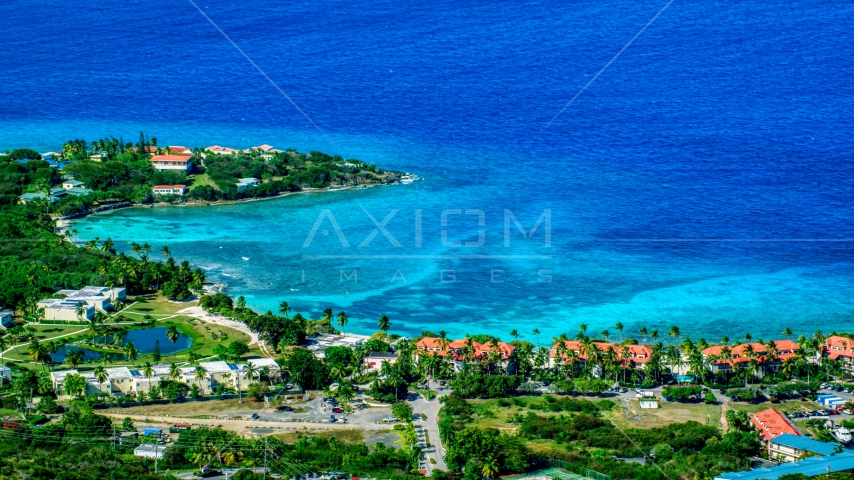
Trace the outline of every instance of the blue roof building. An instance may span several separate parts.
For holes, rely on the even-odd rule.
[[[761,468],[743,472],[730,472],[716,476],[714,480],[776,480],[783,475],[792,474],[802,474],[810,477],[835,472],[849,472],[854,471],[854,452],[845,452],[826,456],[810,457],[798,462],[786,463],[770,468]]]
[[[833,455],[837,450],[837,444],[818,441],[808,437],[789,434],[784,434],[773,439],[767,442],[767,446],[769,454],[769,458],[786,462],[795,462],[804,457],[804,455],[809,453],[817,455],[826,456]]]

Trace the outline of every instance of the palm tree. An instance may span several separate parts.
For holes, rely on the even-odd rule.
[[[103,366],[99,366],[95,368],[94,373],[95,378],[99,381],[99,391],[103,392],[103,385],[109,377],[106,370]]]
[[[138,350],[132,342],[128,342],[124,347],[123,350],[128,360],[132,362],[133,365],[135,365],[135,361],[138,356],[140,352]]]
[[[606,328],[606,330],[603,330],[601,334],[604,338],[607,343],[609,336],[609,332]]]
[[[207,373],[206,369],[202,366],[198,364],[195,368],[194,373],[194,380],[199,388],[201,388],[199,382],[201,380],[203,380],[207,378]]]
[[[3,359],[3,355],[5,351],[8,347],[8,345],[6,337],[0,337],[0,362],[2,362],[4,366],[5,365],[5,361]]]
[[[344,328],[348,322],[349,320],[347,315],[344,311],[340,311],[337,316],[338,324],[342,329],[342,334],[346,335]]]
[[[681,334],[680,329],[676,326],[672,326],[669,331],[669,336],[674,337],[675,337],[675,344],[678,344],[679,340],[680,332]]]
[[[65,357],[64,361],[65,365],[72,369],[76,369],[79,364],[83,361],[83,355],[82,351],[78,350],[68,350]]]
[[[173,343],[173,358],[174,356],[176,347],[175,345],[178,339],[180,338],[181,334],[176,326],[172,325],[168,327],[166,332],[166,336],[169,341]]]
[[[258,371],[257,367],[250,362],[247,362],[245,369],[245,375],[251,384],[253,380],[258,377]]]
[[[154,371],[153,367],[150,362],[146,362],[143,367],[142,372],[144,376],[148,378],[148,389],[150,392],[151,382],[151,377],[154,376]]]
[[[168,246],[164,246],[161,250],[161,255],[168,257],[169,257],[172,255]]]
[[[649,334],[650,338],[652,338],[654,342],[655,341],[659,338],[659,334],[657,329],[653,329]]]
[[[620,322],[619,322],[615,325],[615,329],[619,331],[620,333],[620,341],[622,344],[623,339],[622,334],[624,327],[624,325]]]
[[[520,335],[518,331],[519,330],[514,329],[509,332],[512,337],[514,337],[515,340],[519,340],[518,339]]]
[[[170,380],[177,381],[180,377],[181,372],[177,365],[174,362],[170,364],[169,374],[168,376]]]
[[[750,333],[746,333],[743,338],[745,339],[745,342],[750,343],[752,339],[752,335]]]
[[[534,334],[537,342],[537,346],[538,350],[540,348],[539,337],[539,336],[541,332],[536,328],[535,328],[532,333]]]
[[[278,311],[286,317],[288,317],[291,310],[291,309],[288,302],[286,301],[282,301],[279,305]]]
[[[379,319],[378,323],[379,325],[380,330],[387,334],[387,333],[390,328],[390,320],[388,316],[384,315],[382,315]]]
[[[187,361],[192,365],[196,365],[198,361],[198,356],[194,351],[190,351],[187,355]]]
[[[580,333],[583,334],[585,333],[587,329],[587,325],[583,323],[579,325],[579,329],[578,327]]]
[[[790,340],[793,333],[791,329],[787,327],[782,332],[782,334],[787,336],[787,340]]]
[[[648,334],[648,331],[646,327],[642,327],[639,331],[640,335],[644,337],[644,343],[646,343],[646,338]]]
[[[497,478],[499,471],[499,466],[496,460],[489,456],[482,466],[482,473],[484,477],[489,478]]]

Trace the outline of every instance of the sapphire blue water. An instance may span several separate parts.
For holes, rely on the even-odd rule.
[[[852,131],[854,48],[846,39],[854,26],[854,5],[847,3],[828,8],[809,2],[675,2],[552,124],[547,123],[667,2],[600,2],[425,2],[350,4],[327,2],[254,2],[250,8],[219,1],[196,3],[323,131],[316,130],[190,3],[139,2],[96,6],[75,2],[46,5],[17,1],[0,4],[0,90],[0,148],[23,146],[54,150],[67,138],[134,137],[143,129],[164,144],[248,146],[261,144],[327,151],[418,174],[423,182],[222,207],[128,210],[88,218],[76,224],[81,241],[95,237],[169,245],[176,254],[208,269],[209,275],[258,309],[272,309],[286,299],[298,310],[315,315],[328,306],[350,313],[349,331],[370,332],[383,312],[399,331],[446,330],[454,334],[541,330],[546,335],[575,332],[581,322],[597,333],[622,321],[628,332],[679,325],[684,333],[712,338],[747,333],[769,338],[787,326],[805,333],[845,328],[854,312],[852,263]],[[545,246],[545,223],[527,240],[510,224],[509,247],[505,247],[505,209],[528,230],[546,209],[551,211],[551,246]],[[334,216],[350,246],[345,248],[326,216],[308,247],[306,240],[325,209]],[[367,247],[358,247],[379,222],[396,209],[386,226],[397,247],[380,231]],[[484,230],[483,246],[452,246],[455,241],[478,243]],[[57,36],[58,24],[82,26]]]

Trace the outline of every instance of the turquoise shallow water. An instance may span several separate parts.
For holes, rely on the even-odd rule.
[[[407,2],[256,1],[246,5],[216,0],[196,3],[311,119],[310,123],[190,4],[152,1],[92,5],[74,1],[45,4],[15,0],[0,3],[0,148],[56,149],[68,138],[137,137],[141,129],[164,144],[250,146],[262,144],[328,152],[418,174],[425,179],[413,185],[291,197],[272,201],[212,208],[125,210],[80,220],[80,240],[97,237],[166,245],[260,309],[273,309],[281,299],[314,316],[327,307],[349,311],[352,331],[372,332],[379,314],[390,314],[396,331],[447,330],[453,334],[541,330],[548,336],[575,332],[582,321],[595,333],[622,321],[628,335],[641,327],[665,329],[674,323],[693,336],[772,336],[787,326],[802,332],[851,328],[853,290],[854,146],[854,42],[854,3],[840,3],[831,8],[808,1],[728,2],[675,2],[553,122],[549,122],[666,3],[658,0],[553,2],[415,0]],[[511,229],[510,246],[504,247],[504,209],[528,227],[547,209],[551,211],[551,246],[545,247],[545,225],[528,241]],[[324,208],[333,214],[351,247],[343,247],[327,218],[309,247],[302,246]],[[366,211],[379,221],[398,210],[387,226],[400,248],[380,234],[367,247],[357,247],[375,228]],[[443,228],[443,210],[483,210],[484,216],[448,214]],[[56,25],[86,25],[70,35],[56,35]],[[455,241],[479,243],[479,230],[486,231],[481,247],[452,246]],[[421,210],[421,244],[417,247],[416,211]]]
[[[558,193],[536,190],[537,178],[497,174],[508,167],[497,154],[480,152],[490,166],[474,176],[470,170],[412,169],[425,179],[412,184],[292,196],[274,200],[222,206],[129,209],[88,217],[75,224],[82,240],[110,236],[119,242],[148,241],[156,250],[167,244],[175,254],[207,269],[210,278],[227,284],[228,293],[245,296],[250,307],[275,310],[280,300],[288,300],[297,311],[317,316],[326,307],[347,311],[351,318],[348,331],[373,333],[378,315],[389,314],[396,330],[408,333],[445,330],[454,335],[484,332],[505,335],[514,328],[526,333],[537,327],[546,339],[564,332],[574,334],[582,322],[596,333],[622,322],[628,335],[642,327],[664,331],[677,324],[685,334],[713,339],[751,334],[769,339],[787,326],[803,332],[843,327],[850,318],[853,289],[850,264],[835,242],[651,242],[614,231],[614,213],[631,204],[600,182],[602,174],[590,165],[579,165],[568,173],[552,173],[566,187]],[[545,245],[545,223],[527,240],[510,224],[509,246],[505,246],[504,213],[506,208],[529,230],[545,208],[551,210],[551,246]],[[406,155],[454,159],[473,153],[407,148],[385,143],[378,151],[401,149],[401,164],[410,163]],[[368,212],[379,222],[397,208],[385,228],[400,246],[396,247],[380,232],[366,247],[359,246],[375,228]],[[609,183],[624,184],[638,181],[642,173],[608,172]],[[479,215],[447,215],[447,227],[442,227],[443,210],[483,210],[484,226],[478,226]],[[618,226],[631,232],[650,219],[626,216]],[[421,210],[421,247],[416,247],[416,210]],[[326,211],[332,214],[349,246],[343,246]],[[718,227],[715,236],[732,237],[745,234]],[[466,247],[465,242],[479,243],[480,230],[484,231],[483,245]],[[463,246],[443,245],[443,230],[446,242],[463,241]],[[691,187],[677,184],[659,188],[675,190]],[[308,243],[318,218],[321,223]]]

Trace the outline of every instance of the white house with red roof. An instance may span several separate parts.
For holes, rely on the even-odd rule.
[[[155,169],[160,171],[171,170],[189,171],[191,164],[191,157],[183,155],[155,155],[151,157],[150,162]]]
[[[164,148],[171,155],[191,155],[193,154],[192,150],[184,146],[173,146],[171,145]]]

